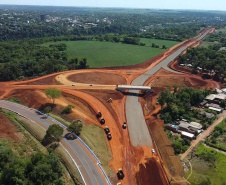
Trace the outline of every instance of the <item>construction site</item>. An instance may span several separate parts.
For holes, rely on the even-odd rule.
[[[205,36],[214,32],[214,28],[206,28],[196,37],[182,42],[167,50],[163,53],[143,63],[131,66],[115,67],[99,69],[88,69],[60,72],[32,79],[20,81],[0,82],[0,98],[6,100],[11,97],[15,97],[19,99],[22,105],[39,110],[44,105],[50,104],[51,100],[47,99],[45,93],[45,89],[50,88],[54,88],[62,91],[62,96],[55,101],[56,106],[54,111],[60,114],[60,109],[70,104],[77,108],[72,110],[72,113],[66,116],[69,120],[78,119],[82,119],[86,124],[90,125],[94,124],[103,129],[106,134],[106,139],[110,147],[112,155],[112,159],[109,163],[109,167],[118,175],[108,177],[113,184],[118,183],[129,185],[142,185],[146,184],[153,185],[165,185],[170,184],[179,185],[188,184],[184,176],[184,171],[179,157],[175,155],[171,143],[164,130],[164,121],[160,119],[158,114],[162,107],[156,103],[158,94],[169,86],[173,87],[176,83],[178,87],[189,86],[187,87],[216,88],[220,88],[220,84],[212,80],[203,80],[200,74],[195,75],[181,68],[177,64],[177,57],[181,54],[186,53],[186,49],[190,47],[197,47]],[[14,136],[16,141],[17,136]],[[4,128],[8,125],[4,125]]]

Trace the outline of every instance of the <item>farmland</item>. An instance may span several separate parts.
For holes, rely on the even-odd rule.
[[[175,41],[162,40],[152,39],[144,39],[144,38],[140,40],[147,45],[145,46],[132,45],[120,43],[105,42],[97,41],[74,41],[54,42],[50,42],[43,45],[47,46],[51,44],[61,43],[65,43],[67,46],[67,53],[70,58],[78,57],[79,58],[87,58],[88,64],[91,68],[107,67],[116,66],[123,66],[136,64],[141,63],[163,52],[165,50],[161,48],[164,44],[167,48],[169,48],[178,43]],[[155,43],[155,44],[160,46],[160,48],[151,48],[151,43]]]

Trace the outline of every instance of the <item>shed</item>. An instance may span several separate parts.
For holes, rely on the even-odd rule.
[[[182,131],[181,134],[181,136],[192,140],[193,139],[195,135],[187,132]]]

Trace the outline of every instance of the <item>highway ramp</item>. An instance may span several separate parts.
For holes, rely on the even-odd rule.
[[[105,185],[109,184],[106,178],[98,165],[97,161],[94,157],[90,152],[79,139],[72,140],[68,140],[64,137],[61,142],[61,143],[76,163],[83,179],[84,180],[84,184],[89,185]],[[39,114],[33,110],[15,103],[10,102],[2,100],[0,100],[0,108],[10,110],[30,120],[35,124],[37,124],[46,129],[51,125],[54,124],[58,124],[58,123],[49,118],[43,117],[43,115]],[[66,134],[66,131],[63,133]]]
[[[145,121],[142,108],[141,105],[138,100],[138,96],[128,96],[126,100],[126,115],[129,133],[131,142],[134,147],[146,145],[146,146],[151,147],[152,145],[152,140]],[[187,46],[185,45],[176,50],[176,51],[163,60],[154,67],[150,69],[143,74],[139,76],[134,80],[132,81],[131,85],[136,86],[143,85],[145,82],[147,80],[158,71],[162,68],[172,72],[179,73],[179,72],[173,70],[168,67],[169,64],[173,61],[182,53],[187,49]],[[200,36],[195,40],[199,41],[203,39],[210,31],[210,29]],[[133,93],[139,93],[139,91],[131,90],[128,92]]]

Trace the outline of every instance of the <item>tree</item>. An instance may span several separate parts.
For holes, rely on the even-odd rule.
[[[74,133],[79,136],[82,130],[83,126],[83,125],[78,119],[77,121],[73,121],[68,128],[69,131]]]
[[[56,98],[59,98],[61,95],[61,91],[58,90],[53,88],[48,88],[50,89],[46,89],[45,92],[47,97],[51,99],[52,99],[54,105],[54,103]]]
[[[75,107],[73,105],[69,105],[67,106],[62,110],[61,114],[68,114],[72,112],[72,109]]]
[[[48,106],[44,108],[43,112],[46,114],[50,113],[52,110],[53,109],[49,106]]]
[[[63,128],[61,126],[54,124],[52,125],[50,125],[46,132],[46,133],[48,136],[52,136],[57,139],[58,139],[62,136],[63,132]]]

